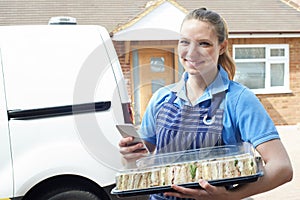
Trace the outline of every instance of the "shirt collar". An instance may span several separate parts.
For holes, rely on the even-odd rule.
[[[182,99],[186,101],[188,101],[188,99],[186,95],[186,87],[185,89],[186,82],[188,79],[188,73],[186,72],[184,72],[179,82],[175,84],[176,85],[172,88],[171,89],[172,92],[176,93],[177,96]]]
[[[216,78],[206,89],[203,95],[199,98],[197,102],[201,102],[207,100],[207,99],[211,99],[213,95],[224,91],[228,90],[230,80],[229,80],[227,72],[226,72],[221,65],[218,66],[219,70],[219,71]],[[184,72],[180,81],[172,88],[171,89],[172,92],[175,92],[178,97],[186,101],[188,101],[188,100],[186,96],[186,91],[185,84],[188,79],[188,73],[186,72]]]

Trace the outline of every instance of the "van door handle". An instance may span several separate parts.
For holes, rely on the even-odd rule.
[[[109,110],[111,106],[111,102],[109,101],[106,101],[102,102],[97,102],[80,104],[70,105],[59,106],[53,107],[39,108],[22,110],[20,109],[8,110],[8,119],[20,120],[37,119],[51,117],[56,117],[70,115],[88,113],[105,111]]]

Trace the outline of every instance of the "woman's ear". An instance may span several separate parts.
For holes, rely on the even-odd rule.
[[[220,48],[219,55],[221,55],[227,50],[228,40],[225,40],[221,43]]]

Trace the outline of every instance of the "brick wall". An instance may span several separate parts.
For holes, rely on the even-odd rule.
[[[229,39],[229,50],[232,51],[232,45],[235,44],[289,44],[290,52],[290,87],[291,93],[283,94],[261,94],[257,95],[276,125],[294,125],[300,122],[300,61],[300,38],[281,38],[265,39],[267,38],[259,39],[260,38],[254,39],[245,38],[241,39]],[[127,82],[128,91],[131,98],[132,92],[132,85],[131,74],[129,73],[131,69],[130,59],[125,60],[126,55],[124,42],[114,42],[120,61],[125,78]],[[168,44],[164,41],[163,45]],[[154,43],[157,45],[157,42]],[[174,42],[171,43],[174,45]]]

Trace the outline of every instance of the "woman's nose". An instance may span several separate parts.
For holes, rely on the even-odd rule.
[[[199,52],[198,47],[194,42],[193,42],[192,41],[188,47],[187,52],[187,56],[192,57],[196,55],[197,57],[199,54],[198,50]]]

